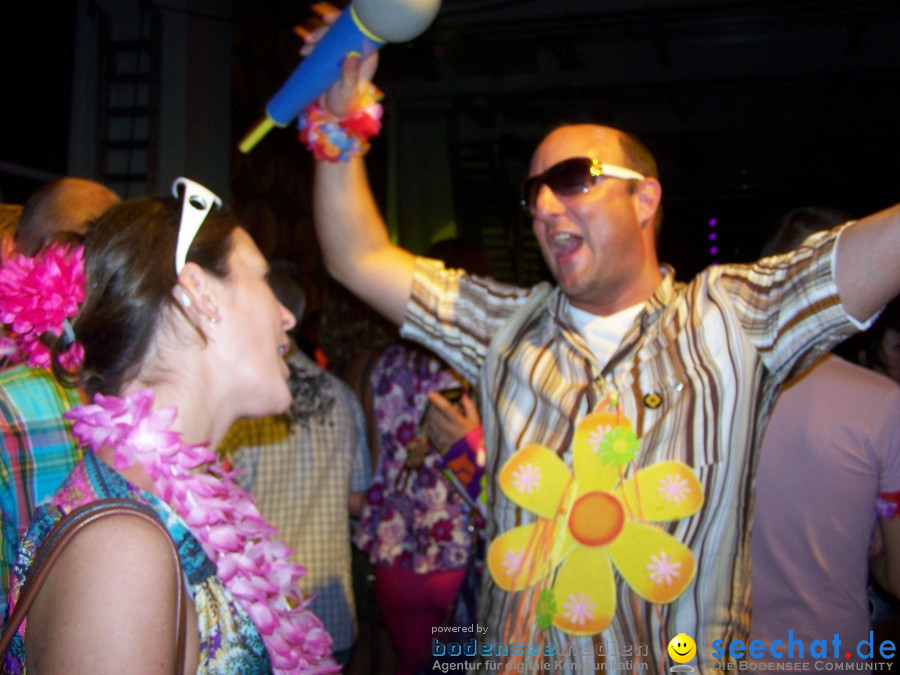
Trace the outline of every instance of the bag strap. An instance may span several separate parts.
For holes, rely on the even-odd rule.
[[[186,639],[186,604],[184,600],[184,583],[182,566],[176,544],[170,533],[151,507],[123,498],[108,498],[84,505],[69,513],[56,523],[39,549],[18,598],[17,602],[0,639],[0,654],[5,654],[16,632],[36,599],[54,564],[68,544],[81,529],[104,517],[118,515],[129,515],[138,517],[158,527],[165,535],[171,546],[171,550],[176,568],[176,614],[175,621],[176,673],[183,674]]]

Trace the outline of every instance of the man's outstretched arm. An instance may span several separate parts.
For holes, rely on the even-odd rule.
[[[886,304],[900,292],[900,204],[865,218],[847,228],[841,235],[837,249],[836,282],[845,310],[858,321],[865,321]]]

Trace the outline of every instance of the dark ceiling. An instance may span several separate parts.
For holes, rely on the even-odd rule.
[[[730,258],[754,256],[765,229],[782,210],[814,202],[862,214],[890,205],[897,199],[900,92],[900,4],[892,0],[761,0],[754,2],[695,0],[445,0],[433,26],[414,43],[384,48],[378,79],[390,96],[400,97],[405,110],[449,109],[457,120],[457,138],[499,138],[502,151],[519,155],[523,163],[542,134],[560,122],[591,120],[622,127],[641,136],[658,156],[666,193],[667,221],[680,229],[705,222],[707,213],[733,225]],[[664,243],[677,258],[684,237],[670,235]]]
[[[424,35],[410,43],[385,47],[377,80],[407,116],[445,114],[452,125],[452,143],[483,142],[493,144],[512,185],[520,179],[533,146],[550,127],[565,121],[593,120],[625,128],[643,138],[659,158],[667,214],[661,244],[670,259],[684,259],[696,239],[691,233],[715,215],[723,224],[723,250],[733,258],[753,256],[763,231],[780,212],[794,206],[819,202],[861,215],[896,202],[900,148],[900,3],[890,0],[443,0],[437,19]],[[38,3],[13,3],[2,10],[4,105],[0,159],[54,171],[64,171],[70,62],[72,11],[47,13]],[[306,3],[293,0],[254,0],[246,16],[268,22],[266,33],[286,43],[292,25],[307,16]]]
[[[900,5],[892,0],[736,1],[647,0],[640,2],[585,0],[444,0],[436,22],[425,35],[404,48],[388,48],[378,78],[422,99],[470,98],[476,108],[494,109],[504,124],[538,126],[556,122],[563,107],[570,116],[597,115],[626,119],[653,132],[724,128],[768,129],[797,123],[799,114],[804,126],[886,122],[900,95],[897,85],[900,74]],[[883,114],[871,115],[881,105]]]

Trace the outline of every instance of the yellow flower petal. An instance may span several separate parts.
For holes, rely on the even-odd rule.
[[[554,519],[562,507],[562,502],[572,482],[572,474],[561,459],[554,452],[543,446],[534,444],[523,447],[513,454],[503,467],[499,475],[498,482],[505,495],[514,503],[544,518]]]
[[[521,590],[535,584],[546,576],[551,568],[551,555],[558,528],[551,522],[544,520],[514,528],[498,536],[491,542],[487,554],[488,569],[497,586],[504,590]]]
[[[658,604],[670,603],[684,592],[693,579],[696,571],[695,559],[689,548],[658,527],[637,523],[626,523],[619,537],[608,546],[609,553],[619,573],[638,594],[647,601]]]
[[[614,575],[606,547],[589,547],[577,546],[564,562],[560,568],[553,586],[553,593],[556,604],[553,623],[564,632],[575,635],[592,635],[603,631],[610,623],[616,608],[616,593]]]
[[[605,461],[599,450],[602,441],[609,432],[617,428],[632,429],[629,420],[613,412],[591,412],[578,423],[572,445],[574,473],[581,492],[597,491],[610,492],[619,480],[620,470],[616,464]]]
[[[632,519],[641,522],[666,522],[680,519],[696,513],[704,502],[703,490],[692,468],[683,462],[669,461],[655,464],[640,470],[633,477],[629,478],[615,494],[620,498]]]

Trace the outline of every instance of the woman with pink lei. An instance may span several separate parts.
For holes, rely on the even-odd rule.
[[[285,411],[291,401],[283,355],[294,318],[275,298],[267,283],[267,263],[255,244],[214,194],[192,181],[178,179],[175,197],[133,199],[111,207],[90,231],[85,240],[86,298],[73,327],[65,333],[55,351],[70,354],[73,339],[84,347],[84,364],[70,376],[93,396],[93,403],[67,413],[86,455],[55,494],[37,510],[15,565],[14,606],[39,547],[55,523],[74,510],[113,497],[147,506],[174,539],[185,582],[186,628],[183,660],[176,657],[179,574],[173,562],[172,544],[164,531],[128,514],[105,517],[80,530],[56,561],[5,658],[8,671],[71,672],[336,672],[329,635],[307,606],[297,583],[305,571],[289,560],[290,552],[212,452],[234,419]]]

